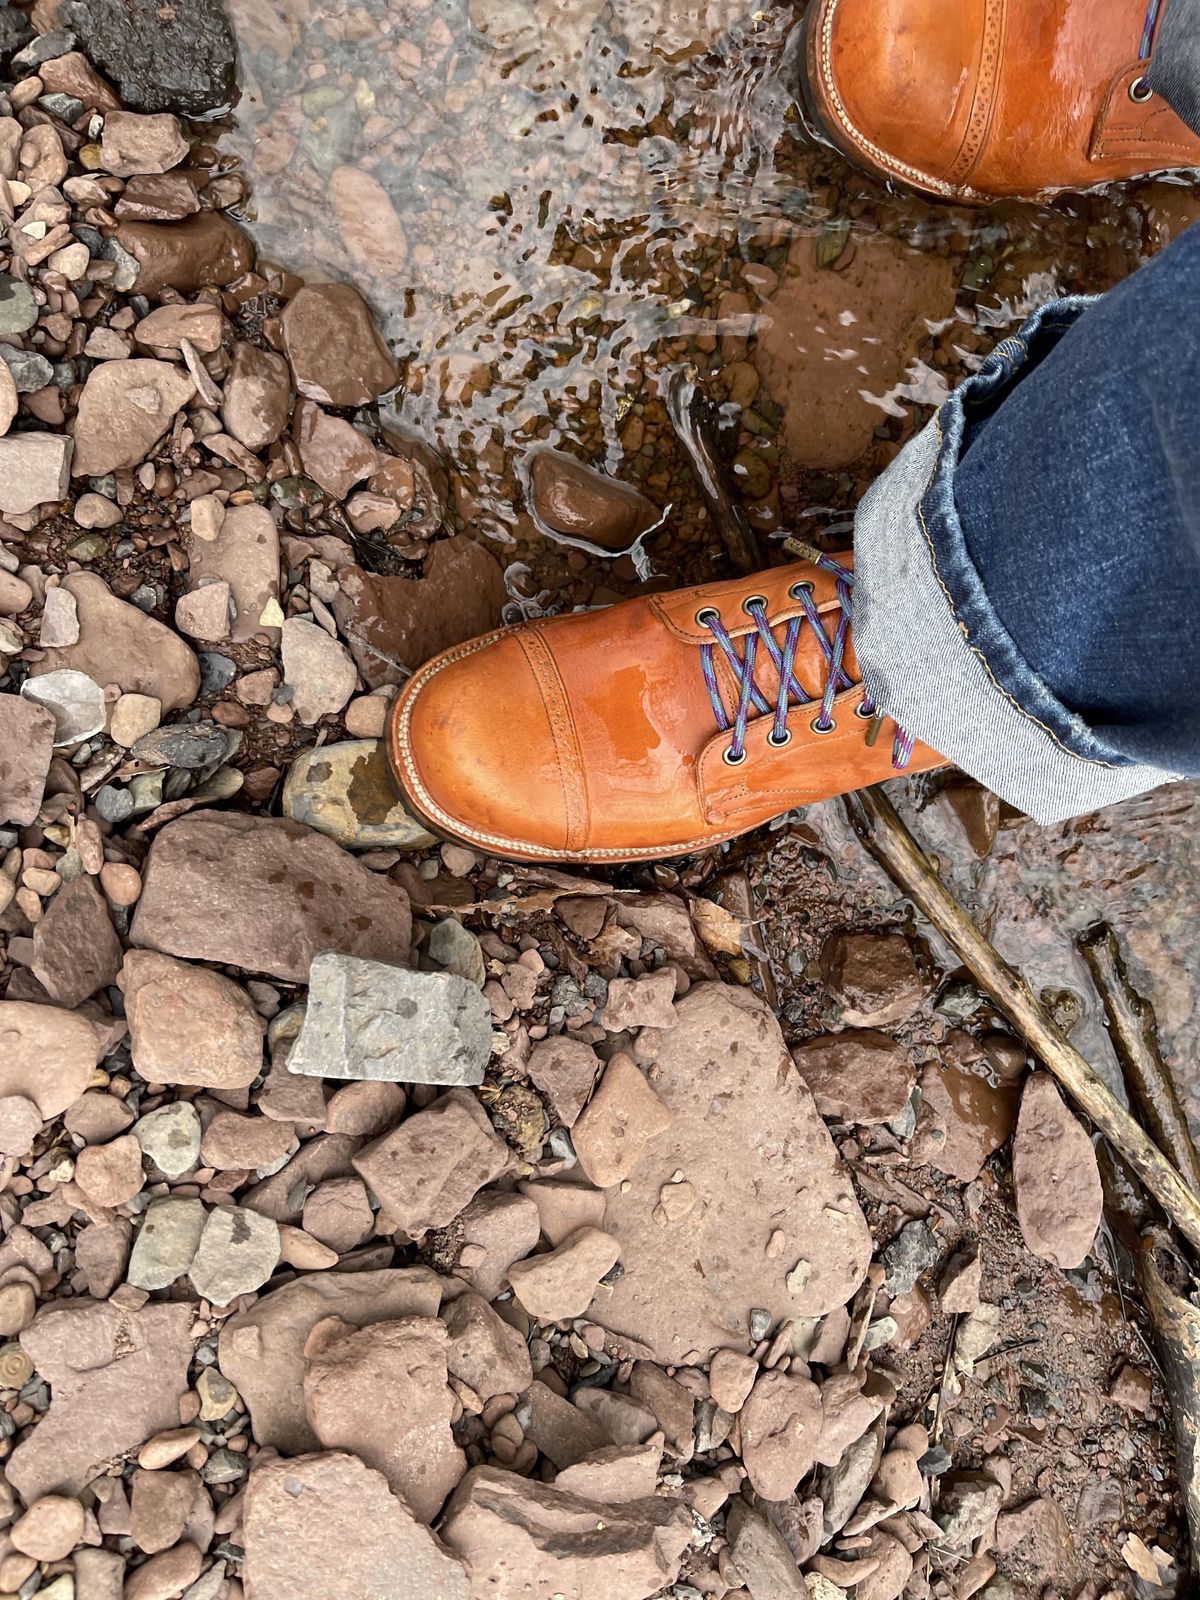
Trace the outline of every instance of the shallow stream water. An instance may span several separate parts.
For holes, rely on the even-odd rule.
[[[607,602],[648,582],[672,585],[722,573],[724,557],[658,396],[664,368],[692,364],[717,400],[733,479],[765,550],[788,530],[844,547],[856,499],[940,399],[1033,304],[1060,291],[1102,291],[1200,215],[1195,189],[1156,181],[1054,203],[966,210],[890,193],[815,142],[801,122],[794,95],[799,10],[717,0],[371,0],[232,0],[242,60],[242,98],[219,148],[242,159],[252,190],[245,218],[263,251],[302,276],[350,279],[369,297],[406,366],[397,414],[439,449],[452,474],[452,519],[487,545],[507,569],[511,617]],[[1200,1116],[1196,1005],[1200,952],[1193,935],[1199,878],[1197,788],[1189,784],[1054,830],[1013,822],[980,865],[934,808],[916,820],[959,888],[970,893],[1000,947],[1039,985],[1086,987],[1069,936],[1101,915],[1112,919],[1158,1012],[1166,1048]],[[638,485],[667,515],[638,558],[605,559],[545,539],[525,507],[524,461],[533,443],[552,442]],[[863,872],[828,808],[816,819],[845,885]],[[1078,1038],[1099,1054],[1104,1043],[1090,1003]]]

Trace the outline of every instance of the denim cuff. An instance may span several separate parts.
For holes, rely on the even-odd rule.
[[[995,402],[1038,354],[1038,345],[1058,337],[1093,300],[1077,295],[1046,304],[1015,335],[1004,340],[944,404],[930,425],[906,446],[863,498],[855,517],[854,636],[862,677],[874,701],[910,732],[1039,823],[1059,822],[1158,786],[1178,776],[1146,764],[1132,763],[1099,741],[1085,722],[1065,706],[1023,657],[995,611],[966,545],[954,497],[954,479],[973,405]]]

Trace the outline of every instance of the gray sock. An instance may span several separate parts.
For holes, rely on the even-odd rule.
[[[1200,133],[1200,0],[1168,0],[1165,15],[1160,22],[1152,60],[1147,76],[1150,87],[1159,94],[1194,132]]]

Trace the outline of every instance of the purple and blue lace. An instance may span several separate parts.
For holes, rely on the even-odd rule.
[[[811,583],[799,581],[789,591],[804,613],[788,619],[781,647],[774,631],[786,625],[769,621],[765,597],[751,595],[742,606],[754,623],[755,631],[747,633],[741,655],[715,607],[704,607],[697,614],[697,622],[711,630],[716,643],[702,646],[702,667],[715,718],[721,731],[733,730],[724,758],[728,765],[738,766],[746,757],[746,740],[752,711],[765,716],[773,711],[770,703],[754,680],[760,644],[766,652],[779,678],[769,743],[778,749],[789,743],[792,736],[786,722],[793,704],[821,707],[810,725],[815,733],[831,733],[836,725],[832,713],[836,695],[857,686],[844,670],[845,649],[852,623],[851,590],[854,572],[823,554],[812,563],[836,575],[841,609],[832,641],[823,625]],[[826,681],[819,693],[809,693],[796,676],[795,660],[803,628],[807,622],[826,662]],[[732,717],[726,708],[717,678],[715,651],[720,647],[736,681],[737,701]],[[893,767],[903,771],[912,756],[913,737],[898,727],[893,743]],[[873,723],[879,715],[874,704],[865,693],[854,714]]]

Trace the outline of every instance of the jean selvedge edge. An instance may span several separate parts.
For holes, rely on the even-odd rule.
[[[1100,296],[1072,295],[1047,302],[1032,313],[1018,332],[1005,338],[989,353],[978,371],[966,378],[941,406],[935,420],[939,441],[935,467],[917,509],[921,530],[927,544],[934,574],[966,643],[981,664],[997,691],[1066,753],[1082,761],[1110,767],[1132,766],[1136,763],[1098,739],[1084,719],[1068,709],[1023,656],[992,605],[982,577],[969,552],[954,494],[954,476],[966,435],[968,406],[999,397],[1020,379],[1023,369],[1035,358],[1037,341],[1066,331]],[[996,471],[1006,471],[1005,463],[996,463]]]

